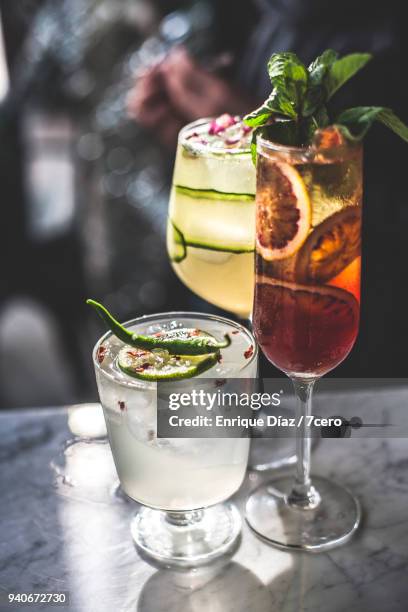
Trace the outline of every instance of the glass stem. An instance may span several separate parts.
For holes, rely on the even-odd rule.
[[[297,458],[295,482],[287,500],[290,505],[302,509],[314,509],[320,504],[320,495],[312,485],[310,477],[311,442],[309,418],[312,413],[312,395],[314,384],[317,379],[305,380],[294,378],[292,380],[294,387],[297,401],[296,414],[296,444]]]
[[[202,520],[203,516],[203,510],[195,510],[191,511],[167,511],[165,514],[165,518],[167,522],[174,526],[181,527],[185,527],[190,526]]]

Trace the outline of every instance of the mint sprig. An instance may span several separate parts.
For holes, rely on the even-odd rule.
[[[349,109],[340,113],[336,120],[332,121],[328,108],[329,101],[336,92],[362,69],[373,57],[367,53],[353,53],[340,58],[334,50],[328,49],[314,60],[307,68],[294,53],[287,52],[273,54],[268,63],[268,70],[272,86],[272,93],[262,105],[244,118],[245,123],[254,129],[252,144],[253,159],[256,155],[256,138],[260,133],[272,140],[288,146],[300,146],[310,144],[316,131],[333,123],[340,126],[344,135],[353,140],[362,139],[375,120],[379,121],[391,129],[404,140],[408,141],[408,128],[390,109],[381,107],[358,107]]]
[[[373,107],[356,107],[343,111],[337,118],[336,123],[342,127],[349,138],[358,140],[362,139],[375,121],[378,121],[390,129],[408,143],[408,126],[403,123],[391,109],[383,107]]]

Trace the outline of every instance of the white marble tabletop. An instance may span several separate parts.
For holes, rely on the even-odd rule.
[[[140,559],[130,538],[129,523],[137,505],[114,495],[115,472],[108,445],[103,443],[83,444],[67,450],[68,480],[56,474],[62,456],[60,451],[69,434],[66,411],[62,409],[40,409],[0,413],[1,502],[0,507],[0,592],[69,592],[70,602],[68,609],[77,612],[350,612],[405,612],[408,608],[408,444],[407,438],[368,438],[326,439],[319,442],[313,454],[314,471],[347,485],[360,499],[364,511],[363,525],[353,541],[341,548],[316,555],[282,552],[260,542],[244,524],[241,544],[234,556],[218,566],[189,572],[174,572],[156,569]],[[365,403],[380,403],[395,421],[408,407],[408,388],[389,388],[354,394],[356,409]],[[241,507],[249,490],[274,473],[250,473],[234,501]],[[3,596],[0,611],[49,609],[49,605],[8,607]],[[339,413],[342,401],[338,397],[338,408],[331,413]]]

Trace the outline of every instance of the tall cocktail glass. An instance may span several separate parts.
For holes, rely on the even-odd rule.
[[[316,381],[343,361],[351,350],[358,333],[360,293],[360,254],[362,187],[362,150],[359,144],[346,143],[335,128],[327,128],[316,141],[317,145],[306,148],[285,147],[258,137],[256,216],[256,278],[253,317],[254,334],[266,357],[292,379],[297,397],[297,464],[295,481],[285,476],[260,487],[248,500],[246,514],[248,523],[257,534],[279,547],[312,551],[324,550],[345,542],[353,534],[360,520],[360,506],[348,490],[326,479],[310,477],[310,423],[312,390]]]

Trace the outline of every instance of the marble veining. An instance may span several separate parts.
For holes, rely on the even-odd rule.
[[[271,548],[256,538],[244,524],[241,545],[233,557],[211,567],[190,572],[171,572],[150,566],[139,557],[130,539],[129,522],[138,505],[115,495],[116,474],[108,445],[101,442],[68,447],[63,455],[64,444],[71,436],[67,428],[67,412],[60,409],[42,409],[0,413],[1,524],[0,531],[0,592],[69,591],[70,597],[69,611],[81,612],[405,612],[408,608],[408,521],[407,506],[408,484],[408,446],[406,438],[374,438],[326,439],[319,442],[313,454],[314,471],[342,482],[360,497],[364,513],[363,526],[352,542],[341,548],[318,555],[292,554]],[[356,414],[359,406],[381,405],[393,423],[407,412],[407,388],[396,388],[383,391],[377,390],[353,397]],[[241,508],[248,492],[271,474],[251,472],[234,500]],[[330,407],[331,414],[340,414],[343,399],[339,395]],[[13,609],[0,604],[1,612]],[[20,610],[35,609],[21,605]]]

